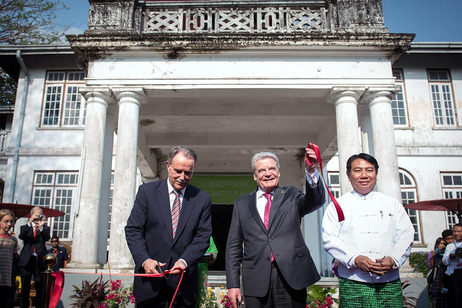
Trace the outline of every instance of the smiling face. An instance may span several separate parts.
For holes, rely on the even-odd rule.
[[[377,171],[374,165],[363,159],[358,158],[351,163],[351,169],[347,171],[347,175],[353,187],[354,191],[360,194],[365,195],[371,192],[374,188],[376,184],[377,178]]]
[[[254,179],[257,183],[257,184],[265,193],[269,193],[274,190],[277,186],[280,178],[280,173],[275,160],[271,158],[265,158],[258,160],[255,164]]]
[[[192,177],[194,169],[195,163],[193,158],[189,158],[185,156],[182,152],[177,153],[172,159],[171,163],[167,162],[168,178],[171,185],[173,186],[175,190],[179,191],[186,187],[189,183]]]
[[[462,227],[457,225],[453,227],[453,233],[455,241],[460,242],[462,242]]]

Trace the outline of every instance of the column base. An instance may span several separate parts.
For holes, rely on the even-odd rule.
[[[91,269],[96,270],[101,268],[100,264],[96,263],[85,263],[72,261],[72,262],[67,265],[66,269],[72,269],[70,270],[77,269]]]
[[[134,268],[134,264],[132,263],[124,263],[120,262],[122,263],[112,263],[109,265],[108,263],[104,265],[102,270],[98,272],[111,272],[118,273],[133,272]]]

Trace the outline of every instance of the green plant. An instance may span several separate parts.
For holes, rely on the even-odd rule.
[[[74,294],[68,297],[73,300],[74,298],[75,302],[71,304],[73,308],[98,308],[101,302],[105,300],[106,292],[107,294],[106,287],[108,281],[104,282],[103,281],[101,276],[92,283],[87,280],[82,280],[82,287],[80,288],[77,286],[73,285],[74,289]]]
[[[123,287],[121,280],[112,281],[111,279],[110,283],[110,287],[108,287],[104,302],[97,308],[126,308],[129,303],[135,303],[135,298],[133,295],[133,286],[131,285],[128,287]]]
[[[423,273],[424,277],[427,275],[428,271],[428,254],[425,252],[414,252],[410,254],[409,259],[410,266],[414,268],[417,271],[419,271]]]
[[[215,294],[213,289],[210,287],[209,286],[207,290],[208,290],[205,302],[205,308],[214,308],[218,307],[217,300],[217,298]]]
[[[332,307],[333,303],[338,303],[338,299],[332,298],[332,294],[336,292],[336,288],[325,288],[321,286],[316,285],[312,285],[307,288],[307,308],[323,308]]]

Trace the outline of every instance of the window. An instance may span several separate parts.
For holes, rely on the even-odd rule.
[[[452,94],[452,90],[451,79],[448,71],[444,70],[428,70],[428,75],[429,83],[431,94],[435,124],[436,127],[450,127],[456,125],[455,119],[454,106]]]
[[[84,123],[84,107],[83,98],[79,92],[79,87],[84,84],[85,73],[80,71],[63,71],[57,72],[53,71],[51,72],[47,72],[41,124],[42,127],[69,127],[82,126]]]
[[[72,238],[73,223],[71,220],[72,209],[75,202],[78,180],[78,172],[36,172],[34,176],[34,184],[33,189],[32,204],[62,211],[66,214],[63,216],[51,218],[51,222],[50,227],[52,235],[56,235],[63,240],[71,240]]]
[[[403,73],[401,69],[393,69],[393,75],[395,78],[396,84],[399,88],[399,90],[392,99],[392,109],[393,121],[394,125],[399,126],[407,126],[407,117],[405,97],[404,88],[404,82]]]
[[[441,173],[442,187],[444,199],[457,199],[462,198],[462,173]],[[447,212],[448,227],[452,229],[454,224],[458,223],[458,219],[456,214],[452,212]]]
[[[402,202],[404,206],[411,203],[417,202],[417,191],[414,179],[412,177],[408,172],[403,170],[399,170],[399,174],[400,184],[401,190]],[[413,225],[414,229],[414,242],[421,242],[422,238],[421,237],[421,233],[419,213],[415,210],[409,209],[405,209]]]
[[[339,198],[340,196],[340,177],[338,172],[328,172],[328,181],[329,187],[331,191],[335,198]]]

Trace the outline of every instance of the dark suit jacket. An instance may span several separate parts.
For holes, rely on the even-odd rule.
[[[144,273],[143,262],[150,258],[167,264],[165,269],[170,269],[178,259],[184,259],[187,263],[188,267],[180,287],[181,292],[186,304],[192,304],[197,300],[198,281],[197,263],[209,247],[209,239],[212,233],[211,222],[211,199],[208,194],[191,185],[186,187],[175,238],[172,240],[172,222],[167,183],[167,179],[141,185],[125,229],[127,242],[135,262],[135,273]],[[134,294],[138,303],[154,298],[165,281],[165,278],[154,278],[134,277]],[[179,280],[179,275],[170,275],[167,280],[167,284],[175,289]]]
[[[22,267],[26,266],[33,253],[33,248],[35,245],[36,252],[40,265],[44,268],[43,258],[47,253],[46,245],[45,244],[50,238],[50,229],[48,225],[44,225],[41,232],[38,228],[35,238],[34,235],[34,228],[26,224],[20,227],[20,231],[19,238],[24,241],[24,245],[20,253],[18,266]]]
[[[319,275],[306,245],[300,228],[301,218],[305,215],[321,207],[325,203],[324,192],[321,181],[318,181],[318,185],[313,189],[306,182],[307,192],[306,196],[298,187],[278,187],[274,192],[269,221],[269,230],[266,229],[256,207],[256,191],[242,197],[235,201],[230,229],[227,242],[226,259],[227,288],[240,288],[240,267],[242,263],[243,294],[247,296],[262,297],[266,295],[269,288],[271,267],[271,251],[272,251],[280,272],[289,285],[294,289],[300,290],[314,283],[320,279]]]

